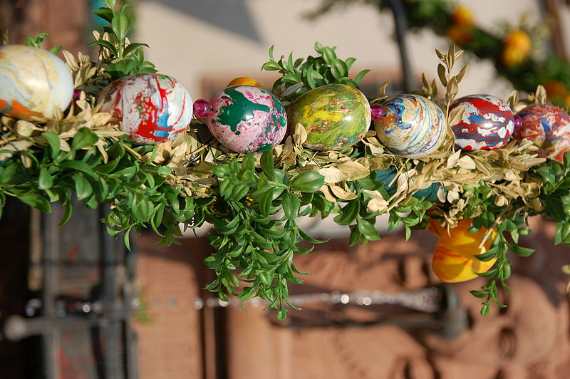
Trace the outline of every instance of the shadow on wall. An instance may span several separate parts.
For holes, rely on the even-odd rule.
[[[263,45],[263,39],[258,30],[255,24],[254,19],[250,13],[246,0],[210,0],[206,1],[202,0],[147,0],[145,1],[160,3],[170,7],[178,11],[183,12],[223,30],[239,35],[258,44]]]

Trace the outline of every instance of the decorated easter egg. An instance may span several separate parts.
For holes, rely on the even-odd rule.
[[[431,154],[439,148],[445,139],[446,135],[446,128],[445,115],[437,105],[428,99],[418,95],[404,94],[391,98],[381,105],[378,112],[374,112],[374,123],[377,136],[382,143],[397,155],[413,158],[420,158]]]
[[[57,113],[65,110],[69,105],[73,97],[74,85],[71,72],[67,65],[59,58],[53,54],[43,49],[18,45],[7,45],[0,48],[0,113],[19,119],[32,120],[42,120],[53,117]]]
[[[186,131],[191,121],[193,113],[192,98],[186,89],[174,79],[162,74],[144,74],[120,79],[110,84],[101,94],[103,105],[101,110],[112,113],[120,122],[121,129],[129,135],[133,141],[141,143],[154,143],[175,139],[177,135]]]
[[[489,230],[485,228],[481,228],[475,232],[471,232],[472,221],[465,219],[460,221],[458,225],[448,231],[435,221],[430,222],[429,228],[438,236],[438,242],[433,253],[432,264],[432,268],[434,272],[442,282],[451,283],[463,282],[477,278],[479,274],[489,271],[495,263],[496,258],[484,261],[477,259],[477,255],[484,253],[490,249],[496,237],[496,233],[493,229],[489,234]]]
[[[259,87],[259,83],[254,79],[250,77],[237,77],[232,80],[228,83],[227,87],[242,86],[248,86]]]
[[[537,146],[542,147],[545,156],[556,160],[563,161],[565,152],[570,151],[570,116],[560,108],[550,105],[530,105],[519,112],[516,116],[516,125],[514,134],[514,138],[521,139],[526,139],[534,142]]]
[[[454,122],[450,125],[455,135],[455,144],[466,151],[481,150],[491,150],[503,147],[509,142],[514,130],[514,115],[507,103],[496,97],[489,95],[471,95],[459,99],[455,101],[450,109],[452,117],[459,112],[461,116]]]
[[[227,88],[213,99],[210,105],[211,109],[207,118],[208,129],[217,140],[228,149],[240,153],[258,151],[281,142],[286,134],[287,126],[287,117],[284,109],[279,99],[268,90],[252,86],[236,86]]]
[[[289,122],[291,126],[302,124],[307,132],[306,146],[316,150],[325,150],[338,149],[355,144],[363,137],[368,130],[371,122],[370,106],[364,94],[353,86],[338,84],[330,84],[309,91],[303,95],[288,108]]]

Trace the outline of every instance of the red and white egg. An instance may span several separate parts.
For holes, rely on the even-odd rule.
[[[528,106],[516,114],[517,122],[514,134],[514,138],[521,140],[523,139],[530,140],[542,149],[544,156],[563,162],[565,152],[570,151],[570,116],[560,108],[552,105],[542,105],[536,104]]]
[[[128,134],[137,143],[156,143],[174,139],[180,134],[186,131],[192,119],[193,112],[192,99],[189,93],[181,84],[171,77],[160,74],[143,74],[120,79],[110,84],[102,93],[102,111],[111,113],[120,121],[121,129]]]
[[[489,95],[471,95],[459,99],[454,102],[450,109],[452,116],[458,112],[460,113],[459,119],[450,125],[455,136],[455,144],[465,151],[486,150],[491,150],[503,147],[507,144],[512,136],[514,129],[514,115],[511,109],[506,102],[496,97]]]

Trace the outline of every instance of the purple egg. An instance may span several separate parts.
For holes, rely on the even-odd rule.
[[[528,106],[515,115],[519,121],[514,133],[514,138],[522,140],[523,139],[529,140],[533,142],[538,146],[542,148],[544,155],[552,159],[563,161],[565,152],[570,151],[570,116],[560,108],[552,105],[539,105],[538,104]]]

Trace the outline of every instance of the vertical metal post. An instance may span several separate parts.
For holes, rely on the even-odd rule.
[[[119,301],[117,294],[118,284],[117,280],[118,258],[121,253],[116,247],[116,239],[107,234],[103,225],[99,229],[101,244],[101,249],[100,253],[102,268],[101,282],[102,284],[102,297],[103,311],[107,315],[106,322],[100,326],[103,349],[104,379],[123,379],[122,352],[120,344],[122,335],[121,330],[121,321],[119,317],[123,309]],[[98,211],[101,219],[105,217],[105,210],[101,206]]]
[[[564,36],[565,36],[564,23],[560,14],[560,9],[562,6],[561,1],[557,0],[538,0],[539,8],[542,14],[542,17],[549,22],[551,31],[550,36],[549,46],[552,51],[562,59],[568,60],[568,53],[566,47]]]
[[[134,287],[136,274],[136,254],[133,247],[134,243],[130,243],[133,251],[127,251],[123,253],[125,261],[124,265],[126,273],[126,279],[123,288],[123,306],[125,310],[124,327],[125,354],[126,379],[136,379],[139,377],[138,372],[138,358],[137,353],[138,351],[137,336],[132,326],[133,321],[132,318],[133,314],[132,309],[134,299],[135,291]],[[121,246],[123,250],[125,249]]]
[[[43,317],[47,319],[54,319],[57,317],[55,304],[58,288],[58,275],[59,265],[57,264],[61,248],[60,242],[58,225],[56,221],[56,214],[52,215],[41,215],[43,227],[42,245],[43,255],[43,287],[42,291],[43,313]],[[46,379],[60,379],[58,352],[60,351],[59,329],[55,328],[49,330],[45,330],[42,337],[42,347],[43,363]],[[53,212],[57,214],[60,209],[56,208]]]
[[[404,91],[409,91],[412,89],[414,80],[413,79],[412,69],[409,57],[406,41],[406,36],[407,24],[404,6],[401,0],[384,0],[393,13],[395,26],[395,36],[399,51],[402,74],[402,86]]]

